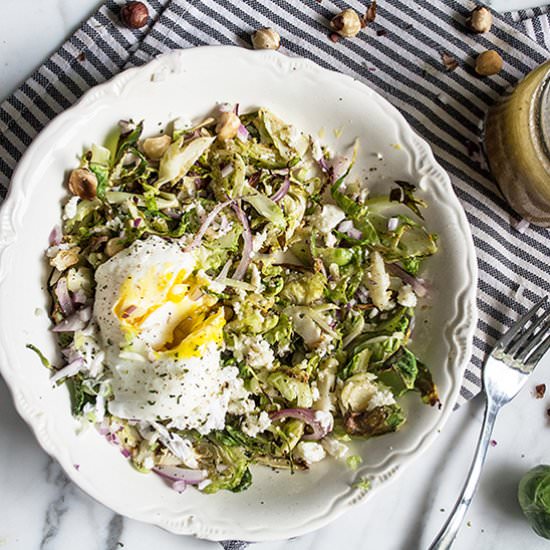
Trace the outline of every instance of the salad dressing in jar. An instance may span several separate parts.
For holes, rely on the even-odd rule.
[[[485,145],[491,170],[502,192],[509,203],[522,217],[533,224],[546,227],[550,226],[550,60],[526,76],[509,95],[489,110],[486,122]]]

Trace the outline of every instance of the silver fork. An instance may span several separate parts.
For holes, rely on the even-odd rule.
[[[550,347],[550,307],[547,307],[547,297],[545,297],[515,323],[497,342],[493,350],[486,360],[483,370],[483,384],[486,403],[482,429],[472,464],[461,494],[445,524],[428,550],[446,550],[451,548],[477,488],[497,414],[502,407],[514,398],[523,386],[531,373]],[[542,312],[537,314],[542,307]]]

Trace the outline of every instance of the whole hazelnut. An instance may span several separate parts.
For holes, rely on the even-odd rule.
[[[121,251],[124,247],[124,241],[118,237],[113,237],[106,242],[105,251],[108,256],[111,257]]]
[[[254,32],[251,37],[252,44],[255,49],[270,49],[275,50],[279,49],[280,45],[280,37],[278,33],[272,28],[263,28]]]
[[[161,136],[146,138],[142,143],[142,149],[146,156],[152,160],[160,160],[168,148],[171,144],[172,140],[170,136],[165,134]]]
[[[241,124],[239,117],[233,112],[222,112],[219,117],[218,122],[215,129],[217,136],[220,141],[225,141],[232,138],[236,137],[239,128]]]
[[[148,20],[149,14],[147,6],[143,2],[135,1],[130,1],[121,8],[120,17],[123,24],[129,28],[134,29],[140,28],[146,25]]]
[[[475,65],[475,69],[476,73],[482,76],[487,76],[494,75],[498,73],[502,70],[503,66],[503,60],[499,53],[493,50],[489,50],[482,53],[477,57]]]
[[[492,26],[493,18],[492,13],[486,8],[481,6],[477,6],[471,13],[467,23],[469,27],[473,32],[480,33],[484,33],[489,32]]]
[[[343,11],[332,19],[330,25],[340,36],[347,37],[353,37],[357,35],[362,28],[361,18],[353,9],[349,8]]]
[[[84,200],[91,200],[95,198],[98,183],[96,175],[86,168],[79,168],[72,171],[69,177],[68,185],[70,192]]]

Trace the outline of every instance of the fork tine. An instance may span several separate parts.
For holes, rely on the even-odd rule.
[[[526,357],[529,352],[540,342],[540,339],[534,338],[529,342],[531,337],[540,326],[547,323],[550,316],[550,306],[539,316],[534,318],[530,327],[523,332],[520,332],[517,339],[513,342],[507,351],[507,353],[514,356],[518,359],[522,359]],[[516,353],[525,346],[525,348],[521,350],[521,353]],[[544,333],[543,329],[542,333]]]
[[[503,349],[507,347],[520,331],[523,327],[536,313],[547,301],[547,296],[545,296],[531,309],[513,324],[511,328],[504,334],[496,344],[495,348]]]
[[[527,358],[526,366],[530,368],[534,368],[543,357],[550,348],[550,333],[546,333],[546,337],[534,352]]]

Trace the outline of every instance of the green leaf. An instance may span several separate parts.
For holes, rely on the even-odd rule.
[[[417,361],[415,355],[405,347],[401,347],[400,349],[386,360],[383,365],[373,370],[381,382],[390,387],[396,398],[415,388],[415,384],[418,373]]]
[[[116,149],[116,153],[114,162],[115,166],[121,162],[129,147],[132,147],[136,145],[142,133],[143,129],[143,120],[140,123],[136,125],[135,129],[130,132],[120,135],[119,138]]]
[[[396,188],[390,192],[390,200],[393,201],[402,203],[415,213],[419,218],[424,219],[419,207],[427,207],[426,202],[420,199],[417,199],[414,195],[416,188],[416,186],[405,181],[399,180],[394,181],[402,189]]]
[[[49,369],[52,369],[52,366],[50,362],[41,351],[41,350],[32,344],[27,344],[26,347],[36,353],[40,359],[41,362],[43,366]]]
[[[420,392],[421,397],[424,403],[434,406],[440,402],[437,387],[434,382],[430,371],[426,365],[417,359],[416,364],[417,362],[418,373],[415,382],[415,389]]]

